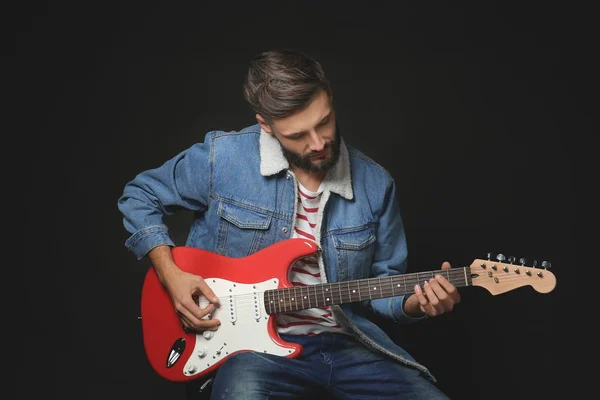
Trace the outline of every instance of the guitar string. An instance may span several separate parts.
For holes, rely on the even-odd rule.
[[[371,287],[379,287],[381,291],[385,290],[389,293],[394,293],[395,287],[400,286],[404,287],[404,282],[406,282],[407,289],[410,284],[411,290],[418,282],[428,280],[423,278],[417,279],[410,278],[404,279],[397,279],[402,276],[399,275],[392,278],[388,277],[382,278],[388,282],[379,282],[379,278],[370,278],[361,282],[353,281],[316,284],[314,290],[319,290],[313,293],[303,293],[301,292],[309,286],[293,286],[289,287],[268,289],[264,291],[258,291],[235,295],[230,295],[219,297],[220,300],[226,300],[233,296],[237,300],[242,300],[245,298],[251,299],[255,294],[263,294],[269,291],[281,294],[275,296],[295,295],[302,296],[306,295],[311,296],[318,296],[327,295],[328,290],[331,290],[332,297],[339,297],[339,291],[341,290],[352,296],[353,294],[348,292],[348,289],[353,289],[370,290]],[[498,284],[505,283],[509,281],[528,279],[544,279],[532,276],[529,278],[525,278],[516,274],[501,276]],[[457,285],[464,286],[464,279],[461,275],[460,279],[455,280],[451,279]],[[394,279],[399,282],[389,282]],[[372,284],[377,282],[377,286]],[[378,281],[376,282],[367,282],[369,281]],[[298,290],[301,293],[297,294]]]
[[[398,278],[402,275],[391,277],[385,277],[386,282],[379,282],[379,278],[369,278],[364,281],[335,282],[330,284],[316,284],[321,287],[310,294],[307,286],[295,286],[284,288],[278,288],[242,294],[219,297],[220,302],[226,303],[232,296],[235,300],[235,309],[254,308],[258,301],[263,301],[267,292],[273,293],[273,299],[281,301],[270,305],[274,308],[291,309],[290,302],[296,306],[309,301],[317,303],[316,307],[327,305],[369,300],[369,296],[364,295],[362,299],[351,300],[355,296],[359,296],[359,293],[351,293],[347,288],[354,289],[367,290],[374,294],[376,299],[411,294],[415,291],[400,293],[395,292],[405,289],[395,289],[390,286],[397,286],[389,282],[394,278]],[[510,272],[509,275],[501,276],[500,284],[523,280],[523,276]],[[412,288],[416,283],[425,279],[408,278],[401,281]],[[330,295],[331,301],[326,301],[326,297],[329,293],[324,290],[328,285],[333,285]],[[464,278],[454,282],[464,287]],[[370,287],[379,287],[377,292],[371,292]],[[532,275],[530,279],[543,279]],[[371,283],[366,281],[377,281],[377,286]],[[337,302],[334,300],[342,298],[345,300]],[[454,270],[455,275],[460,271]],[[532,270],[546,270],[530,268]],[[526,282],[523,286],[530,283]]]
[[[307,290],[307,292],[309,287],[316,290],[317,287],[323,288],[313,294],[307,293],[307,295],[313,296],[320,295],[323,290],[330,284],[334,288],[328,288],[334,292],[341,290],[355,289],[368,290],[376,280],[378,286],[388,286],[392,285],[391,281],[398,280],[392,284],[395,286],[401,282],[403,287],[406,281],[406,286],[410,285],[412,286],[425,278],[432,278],[434,273],[430,272],[419,273],[419,275],[428,274],[432,276],[425,276],[409,276],[399,275],[376,278],[368,278],[358,281],[358,280],[327,283],[322,283],[309,286],[293,286],[289,287],[268,289],[263,292],[258,291],[246,293],[238,295],[228,295],[219,297],[219,300],[226,300],[232,297],[237,299],[249,298],[253,297],[255,293],[263,294],[271,290],[284,294],[283,291],[289,292]],[[449,271],[449,274],[456,275],[457,281],[464,281],[464,269]],[[455,279],[451,278],[454,282]],[[300,295],[304,295],[302,292]]]

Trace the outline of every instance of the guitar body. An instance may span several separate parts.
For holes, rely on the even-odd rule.
[[[218,330],[201,333],[186,333],[167,292],[160,282],[154,269],[150,267],[143,283],[141,301],[141,312],[144,347],[150,364],[159,375],[171,381],[182,382],[199,378],[214,371],[227,359],[238,352],[254,351],[288,357],[297,357],[303,349],[300,345],[283,341],[278,335],[276,325],[276,315],[268,315],[265,307],[264,294],[266,290],[293,287],[288,278],[290,266],[298,259],[316,252],[318,248],[314,242],[302,239],[287,239],[244,258],[232,258],[200,249],[184,246],[172,248],[175,263],[184,271],[201,276],[219,298],[220,304],[211,317],[222,321]],[[201,295],[198,304],[204,308],[209,302]]]

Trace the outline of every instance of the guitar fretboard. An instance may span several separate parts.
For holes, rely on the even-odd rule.
[[[414,293],[414,286],[418,283],[421,287],[425,282],[432,279],[438,274],[443,276],[456,287],[472,286],[472,281],[470,267],[463,267],[390,276],[385,277],[346,281],[268,290],[264,294],[265,309],[268,314],[273,314],[327,306],[337,305],[409,294]]]

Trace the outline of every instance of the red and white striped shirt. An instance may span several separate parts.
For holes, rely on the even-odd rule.
[[[347,333],[345,329],[336,322],[329,306],[314,308],[292,312],[279,313],[277,320],[278,332],[284,334],[315,335],[326,331],[342,333]],[[292,237],[308,239],[315,242],[315,236],[317,217],[322,191],[321,187],[315,192],[308,190],[298,182],[298,201],[296,219]],[[322,283],[320,271],[316,254],[299,260],[291,266],[290,281],[295,286],[304,286]]]

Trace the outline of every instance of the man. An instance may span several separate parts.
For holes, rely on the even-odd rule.
[[[361,152],[344,142],[337,125],[331,87],[319,63],[301,53],[290,51],[267,51],[251,61],[244,87],[245,98],[256,113],[257,124],[234,132],[215,131],[207,133],[204,141],[193,145],[157,168],[140,173],[126,185],[118,206],[124,217],[124,226],[131,235],[125,245],[139,258],[148,257],[169,294],[184,326],[195,331],[218,330],[221,320],[208,317],[219,305],[215,294],[202,277],[178,269],[171,252],[172,242],[161,217],[181,209],[193,210],[195,215],[186,244],[230,257],[245,257],[284,239],[300,237],[316,242],[320,251],[298,261],[289,272],[293,285],[304,286],[320,283],[388,276],[406,272],[407,250],[403,224],[396,199],[395,183],[387,171]],[[371,316],[388,318],[399,323],[411,323],[452,310],[460,298],[457,289],[443,277],[437,275],[422,287],[416,285],[412,294],[294,312],[281,312],[277,318],[278,332],[284,340],[301,344],[304,349],[300,357],[290,358],[253,352],[243,352],[230,357],[217,371],[212,389],[212,398],[254,399],[259,398],[304,398],[326,390],[334,398],[369,399],[380,398],[447,399],[434,385],[435,379],[429,371],[390,339],[372,320]],[[191,297],[199,293],[214,302],[202,309]],[[441,269],[451,268],[446,261]]]

